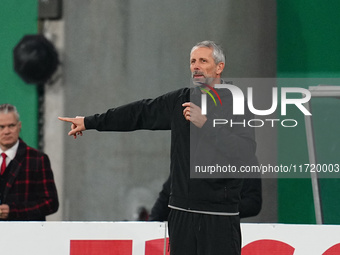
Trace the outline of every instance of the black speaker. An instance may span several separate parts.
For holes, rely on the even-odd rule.
[[[41,34],[35,35],[25,35],[19,42],[15,47],[13,51],[14,65],[14,69],[17,74],[27,83],[32,84],[42,84],[48,81],[56,70],[59,64],[59,60],[57,51],[52,43],[48,40]]]
[[[38,15],[39,19],[61,19],[62,15],[62,0],[39,0],[38,3]]]

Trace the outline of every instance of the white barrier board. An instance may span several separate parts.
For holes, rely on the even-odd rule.
[[[336,225],[300,225],[278,224],[241,224],[242,236],[242,255],[271,255],[275,254],[286,255],[340,255],[340,226]]]
[[[16,222],[12,223],[8,222],[0,222],[0,228],[1,232],[0,245],[1,249],[0,254],[13,255],[26,254],[33,255],[107,255],[112,254],[121,255],[145,255],[146,242],[152,240],[162,239],[161,255],[164,250],[163,244],[164,244],[166,233],[166,224],[158,222],[56,222]]]
[[[12,255],[24,254],[45,255],[154,255],[168,254],[167,223],[154,222],[0,222],[1,238],[0,237],[1,254]],[[242,232],[242,255],[271,255],[275,254],[286,255],[340,255],[340,226],[328,225],[296,225],[274,224],[241,224]]]

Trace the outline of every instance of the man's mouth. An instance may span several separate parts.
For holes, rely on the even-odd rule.
[[[192,77],[197,79],[198,78],[204,78],[204,75],[195,75]]]

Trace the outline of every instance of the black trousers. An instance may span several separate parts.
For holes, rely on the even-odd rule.
[[[222,216],[187,212],[173,209],[172,209],[169,215],[168,222],[170,246],[170,255],[241,255],[241,236],[239,216]]]

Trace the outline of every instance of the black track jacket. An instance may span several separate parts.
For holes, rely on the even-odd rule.
[[[202,165],[208,162],[212,164],[232,164],[238,167],[251,164],[254,160],[256,146],[254,134],[254,129],[242,124],[238,124],[231,127],[227,125],[220,125],[213,127],[213,119],[226,119],[245,124],[252,116],[247,109],[245,115],[235,117],[232,112],[233,100],[231,92],[227,89],[219,89],[218,93],[224,106],[216,105],[208,96],[207,109],[207,121],[202,128],[197,128],[183,117],[183,103],[191,101],[200,106],[201,90],[197,88],[183,88],[163,95],[154,99],[145,99],[115,108],[110,109],[105,113],[85,117],[85,129],[95,129],[99,131],[131,131],[144,129],[149,130],[171,130],[171,163],[170,167],[171,191],[169,205],[182,209],[213,213],[237,213],[240,196],[240,190],[242,186],[242,179],[230,177],[222,178],[190,178],[190,167],[194,167],[195,162]]]

